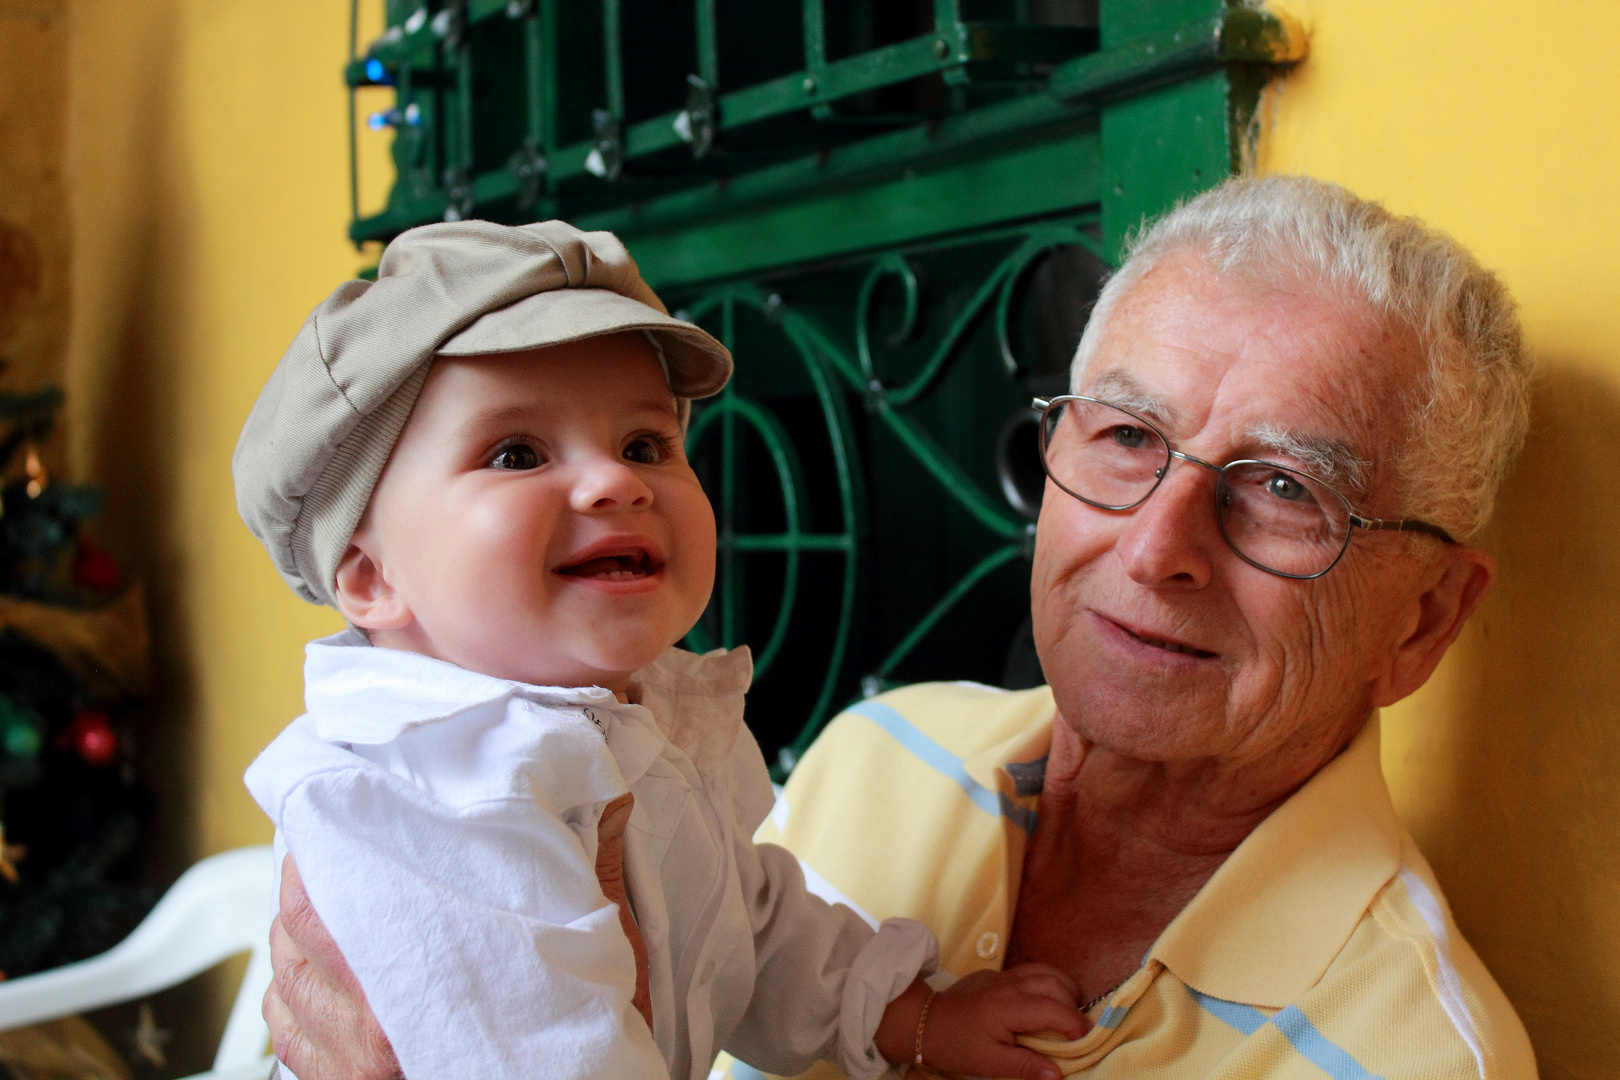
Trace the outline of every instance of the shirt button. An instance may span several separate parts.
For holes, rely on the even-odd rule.
[[[987,931],[980,936],[976,944],[976,952],[980,958],[988,960],[996,956],[1000,945],[999,934]]]

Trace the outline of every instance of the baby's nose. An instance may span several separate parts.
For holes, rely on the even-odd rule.
[[[571,495],[571,505],[576,512],[585,513],[642,507],[652,504],[653,493],[636,471],[625,462],[604,457],[595,459],[583,464]]]

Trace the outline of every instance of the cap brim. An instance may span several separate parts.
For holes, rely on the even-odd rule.
[[[719,392],[732,375],[732,357],[722,344],[701,328],[674,318],[632,298],[601,288],[562,288],[535,294],[504,307],[486,313],[443,343],[435,352],[447,356],[483,355],[522,351],[581,340],[616,332],[642,330],[656,334],[665,354],[673,394],[685,398],[704,398]]]

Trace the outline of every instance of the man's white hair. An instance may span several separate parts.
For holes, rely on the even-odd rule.
[[[1128,241],[1128,259],[1102,290],[1081,340],[1072,369],[1072,386],[1079,388],[1105,324],[1122,296],[1165,258],[1191,252],[1220,274],[1237,274],[1261,287],[1307,288],[1364,309],[1416,339],[1422,363],[1400,405],[1407,414],[1392,464],[1399,482],[1403,513],[1443,526],[1459,540],[1473,540],[1489,519],[1498,490],[1527,431],[1530,364],[1524,352],[1515,304],[1503,283],[1456,241],[1415,218],[1396,215],[1333,184],[1302,177],[1274,176],[1231,180],[1180,205]]]

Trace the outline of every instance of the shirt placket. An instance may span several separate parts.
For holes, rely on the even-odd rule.
[[[1002,951],[1000,966],[1005,966],[1005,946],[1010,942],[1011,924],[1016,913],[1024,857],[1039,814],[1039,793],[1044,774],[1044,758],[1037,762],[1011,763],[999,766],[995,773],[1000,799],[1004,857],[1000,940]],[[1106,998],[1100,1013],[1093,1009],[1093,1027],[1079,1039],[1068,1041],[1040,1041],[1036,1048],[1061,1063],[1066,1074],[1093,1066],[1126,1038],[1120,1027],[1130,1010],[1150,988],[1164,965],[1150,958]]]

